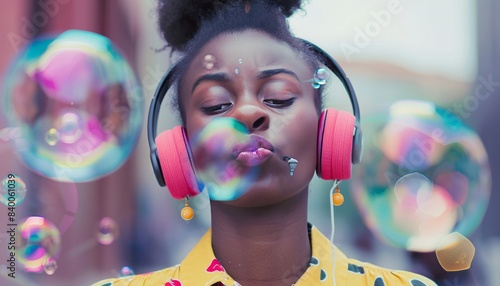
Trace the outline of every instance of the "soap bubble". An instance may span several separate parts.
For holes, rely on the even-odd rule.
[[[133,269],[127,266],[126,266],[122,267],[122,268],[120,272],[120,276],[122,277],[135,275],[134,271],[132,270]]]
[[[354,171],[353,190],[355,200],[366,224],[377,237],[389,243],[414,251],[426,252],[435,250],[439,242],[449,233],[458,232],[464,235],[470,235],[481,222],[488,204],[491,188],[491,175],[486,152],[478,135],[453,114],[429,102],[421,101],[400,101],[391,106],[389,114],[364,120],[366,138],[373,138],[374,142],[366,142],[362,164]]]
[[[4,112],[9,126],[20,129],[20,136],[13,140],[13,145],[25,165],[36,172],[57,181],[72,182],[81,182],[90,181],[109,174],[122,165],[135,147],[140,131],[143,115],[142,95],[136,77],[125,59],[107,37],[85,31],[69,30],[56,37],[38,38],[31,42],[14,60],[6,73],[2,95]]]
[[[23,202],[27,191],[26,183],[18,176],[14,174],[9,174],[2,180],[0,188],[0,199],[3,204],[10,207],[14,207],[17,206]]]
[[[43,267],[44,272],[48,275],[53,275],[57,269],[58,266],[56,261],[54,259],[50,258],[48,258],[44,264]]]
[[[44,218],[33,216],[34,217],[29,217],[20,223],[18,228],[16,253],[19,261],[24,267],[27,272],[33,272],[40,273],[43,271],[45,263],[50,259],[56,257],[59,253],[61,238],[59,231],[51,222]]]
[[[108,217],[103,217],[100,221],[98,228],[97,237],[98,242],[104,245],[108,245],[114,242],[118,237],[119,233],[119,229],[118,225],[113,219]]]
[[[257,172],[257,167],[251,168],[239,164],[234,158],[232,152],[233,148],[238,144],[244,143],[248,138],[248,131],[243,124],[231,118],[226,117],[222,117],[213,120],[198,134],[191,140],[191,144],[196,164],[197,176],[206,186],[210,199],[224,201],[234,200],[242,196],[249,189]]]

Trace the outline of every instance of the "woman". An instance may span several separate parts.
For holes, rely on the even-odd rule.
[[[291,35],[285,19],[301,6],[301,1],[185,1],[160,1],[160,26],[168,43],[185,54],[172,74],[177,86],[177,101],[187,138],[193,139],[189,145],[192,150],[196,172],[207,188],[211,201],[212,227],[190,253],[179,265],[152,273],[103,281],[94,285],[260,285],[436,285],[429,279],[409,272],[389,270],[348,258],[307,221],[308,186],[316,169],[318,124],[321,111],[321,77],[318,81],[318,58],[300,41]],[[231,133],[218,141],[223,148],[214,148],[214,140],[203,140],[206,130],[220,130],[209,126],[222,118],[234,120],[235,130],[245,129],[241,136]],[[225,173],[230,165],[231,172],[241,177],[251,177],[250,184],[222,184],[217,172],[207,171],[214,166],[222,166]],[[188,197],[169,186],[172,196],[179,198]],[[234,124],[223,121],[218,127]],[[188,220],[192,215],[188,212],[183,214]],[[228,193],[223,200],[217,200]]]

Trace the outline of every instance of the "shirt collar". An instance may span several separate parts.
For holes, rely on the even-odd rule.
[[[346,281],[348,264],[346,256],[336,247],[315,227],[309,224],[309,228],[312,248],[312,253],[310,265],[306,271],[298,281],[294,284],[295,286],[318,285],[328,286],[333,285],[331,272],[333,268],[332,261],[335,261],[335,273],[336,281]],[[226,273],[225,269],[215,257],[212,247],[212,232],[210,228],[186,257],[179,266],[180,274],[180,280],[183,281],[183,285],[205,285],[209,286],[219,282],[227,286],[231,286],[240,285]],[[338,283],[337,286],[345,286]]]

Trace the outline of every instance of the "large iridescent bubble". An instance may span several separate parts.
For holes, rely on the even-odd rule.
[[[129,65],[110,40],[103,36],[85,31],[69,30],[56,37],[39,38],[33,41],[16,57],[7,71],[2,92],[4,113],[11,128],[19,128],[20,134],[13,142],[23,163],[33,170],[45,176],[59,181],[76,182],[90,181],[113,172],[124,163],[135,146],[139,135],[143,116],[143,101],[141,91],[135,76]]]
[[[248,138],[249,131],[243,124],[236,120],[231,118],[222,117],[213,120],[195,136],[191,141],[194,156],[196,163],[197,177],[206,187],[210,199],[224,201],[234,200],[245,194],[249,187],[257,172],[257,167],[249,168],[238,163],[233,156],[232,151],[237,144],[244,144]]]
[[[16,254],[19,262],[24,266],[24,271],[31,272],[41,273],[49,260],[57,258],[60,249],[61,239],[60,233],[53,223],[42,217],[33,216],[27,218],[20,223],[17,230],[16,249]]]
[[[423,252],[434,251],[442,239],[452,232],[457,232],[466,236],[472,233],[480,223],[486,210],[491,189],[491,175],[486,152],[480,139],[476,133],[456,116],[430,102],[422,101],[401,101],[392,105],[387,115],[364,117],[364,132],[371,141],[366,140],[363,161],[354,172],[353,191],[358,206],[366,224],[376,236],[387,242],[410,250]]]

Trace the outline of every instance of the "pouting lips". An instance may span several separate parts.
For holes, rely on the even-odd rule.
[[[232,149],[232,154],[236,160],[245,165],[250,166],[255,166],[261,164],[271,157],[274,151],[273,145],[267,140],[259,135],[251,134],[248,138],[245,143],[238,144]]]

